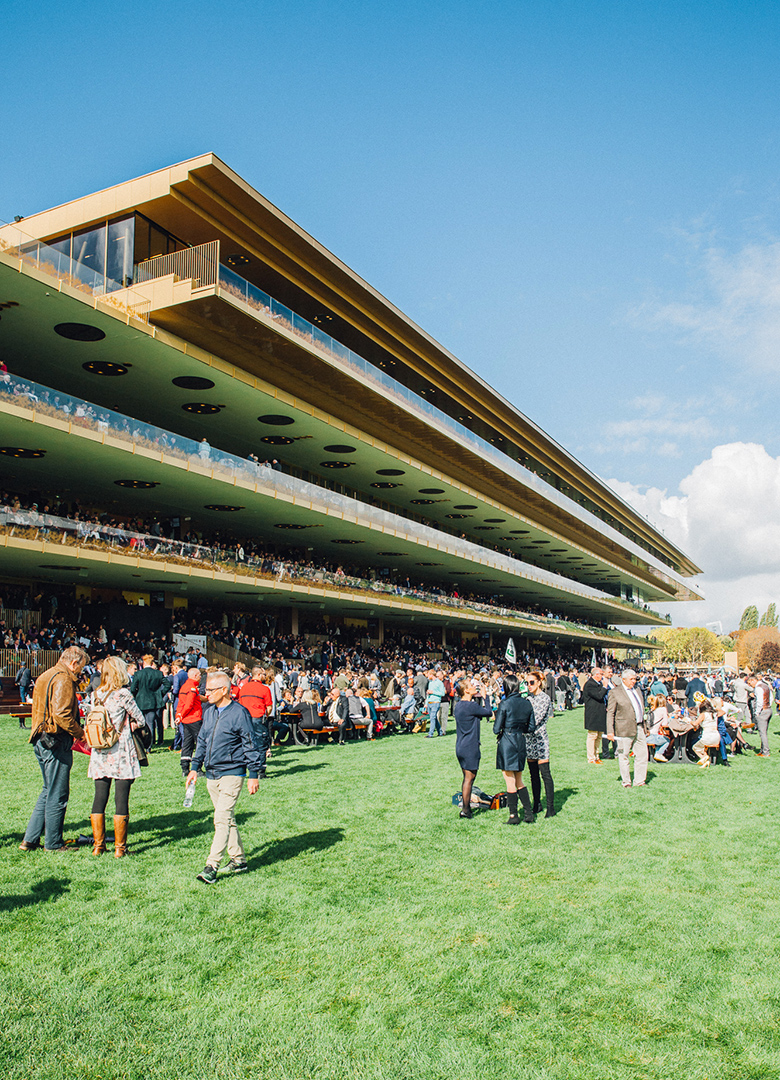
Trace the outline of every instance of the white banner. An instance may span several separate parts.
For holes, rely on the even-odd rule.
[[[175,651],[180,654],[184,654],[190,649],[206,654],[206,636],[184,635],[173,634],[173,643]]]

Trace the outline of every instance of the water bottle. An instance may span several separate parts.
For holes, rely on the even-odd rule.
[[[196,781],[193,780],[187,783],[183,803],[183,808],[190,808],[193,804],[195,792]]]

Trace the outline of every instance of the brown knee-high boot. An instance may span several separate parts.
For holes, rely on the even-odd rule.
[[[115,857],[119,858],[127,855],[127,835],[129,816],[114,816],[115,845]]]
[[[92,828],[93,840],[94,841],[92,855],[97,856],[102,855],[106,850],[105,814],[92,814],[90,819]]]

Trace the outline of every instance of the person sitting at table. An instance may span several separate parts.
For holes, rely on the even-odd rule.
[[[338,744],[344,745],[346,732],[352,729],[352,724],[349,715],[349,706],[346,695],[334,684],[326,697],[320,713],[326,720],[328,725],[337,728],[339,733]]]
[[[304,690],[300,699],[292,704],[286,711],[291,722],[296,715],[298,716],[297,724],[299,728],[312,731],[322,731],[325,725],[320,713],[321,703],[320,695],[315,690]]]
[[[722,697],[716,697],[711,700],[717,716],[720,730],[722,725],[730,739],[734,754],[741,754],[748,750],[756,749],[745,740],[742,730],[742,713],[736,705],[725,701]]]
[[[661,695],[650,695],[648,702],[650,710],[650,728],[647,738],[647,744],[655,747],[654,756],[654,761],[666,763],[667,759],[664,753],[669,744],[669,733],[668,723],[669,715],[666,698]]]
[[[363,701],[363,706],[366,711],[366,716],[368,725],[367,730],[367,741],[374,741],[375,737],[376,726],[379,722],[378,714],[375,706],[374,693],[367,687],[358,689],[357,696]]]

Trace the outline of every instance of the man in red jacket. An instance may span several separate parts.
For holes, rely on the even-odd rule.
[[[262,766],[258,777],[264,778],[266,774],[266,760],[268,751],[270,747],[270,736],[266,719],[272,710],[273,702],[271,691],[264,681],[265,673],[263,666],[252,667],[251,678],[239,685],[237,699],[249,712],[252,718],[252,725],[257,746],[260,751]]]
[[[200,670],[194,665],[187,670],[188,679],[181,687],[179,693],[176,714],[176,722],[182,724],[182,739],[181,762],[182,771],[185,779],[190,770],[190,764],[202,724],[202,700],[200,694]]]

